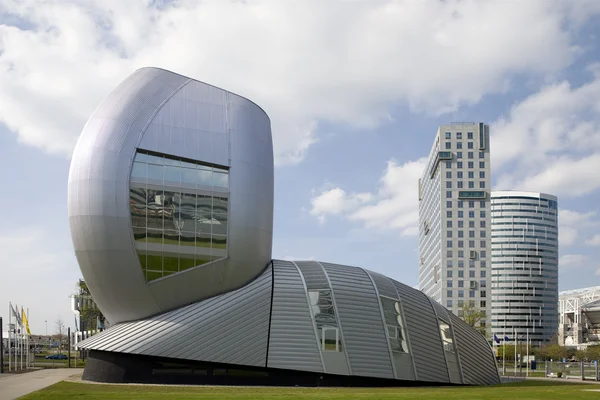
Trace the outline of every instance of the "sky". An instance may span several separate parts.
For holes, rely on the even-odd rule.
[[[490,124],[493,189],[540,191],[559,196],[559,288],[563,290],[600,285],[600,2],[595,0],[561,1],[531,0],[520,2],[455,0],[407,1],[179,0],[1,0],[0,5],[0,180],[3,184],[0,206],[5,210],[0,227],[0,316],[7,318],[9,301],[29,309],[33,334],[55,333],[57,319],[75,327],[69,299],[81,275],[73,251],[67,216],[67,181],[71,152],[89,115],[117,84],[141,66],[162,67],[248,97],[264,108],[271,118],[276,166],[273,258],[317,260],[366,267],[413,286],[417,285],[418,219],[417,184],[439,125],[455,121],[484,122]]]

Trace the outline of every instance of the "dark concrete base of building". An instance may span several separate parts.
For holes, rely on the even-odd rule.
[[[173,384],[210,385],[278,386],[292,386],[315,387],[323,386],[344,387],[387,387],[410,386],[435,386],[435,383],[408,381],[352,376],[347,376],[278,369],[244,367],[233,365],[210,363],[144,356],[121,353],[98,351],[90,351],[82,379],[89,381],[109,383]]]

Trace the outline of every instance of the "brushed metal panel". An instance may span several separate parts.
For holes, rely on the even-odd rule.
[[[155,280],[148,283],[148,287],[153,294],[160,308],[166,310],[174,309],[180,305],[185,304],[189,304],[189,299],[194,297],[195,293],[208,293],[216,291],[222,287],[223,274],[227,264],[228,260],[225,259],[201,265],[194,268],[177,273],[162,279]],[[245,283],[253,277],[249,277],[243,282]],[[220,290],[216,293],[220,294],[224,292]]]
[[[307,299],[307,295],[301,275],[292,262],[280,260],[273,260],[274,281],[270,336],[267,367],[320,372],[324,371]]]
[[[344,352],[338,352],[328,351],[326,352],[322,352],[323,361],[325,368],[325,372],[329,374],[346,375],[351,375],[348,367],[348,363]]]
[[[226,363],[251,366],[266,367],[266,360],[272,280],[272,268],[268,267],[259,277],[243,288],[190,305],[164,314],[133,322],[118,324],[80,343],[80,348],[192,360]]]
[[[365,271],[359,268],[325,263],[321,263],[329,277],[335,297],[339,320],[343,330],[343,343],[346,349],[352,375],[386,378],[394,379],[394,375],[387,337],[385,333],[378,298],[373,283]]]
[[[130,222],[128,200],[118,204],[111,204],[114,199],[125,199],[116,192],[126,191],[127,187],[119,184],[128,181],[130,164],[134,149],[119,148],[119,144],[128,143],[122,139],[124,134],[140,138],[141,131],[135,121],[142,120],[145,125],[160,105],[177,90],[188,78],[176,77],[159,81],[155,79],[160,73],[152,69],[143,69],[138,71],[114,90],[90,118],[91,123],[86,124],[74,152],[70,170],[68,204],[69,218],[75,250],[84,277],[97,304],[111,323],[156,313],[160,311],[141,277],[138,259],[130,237],[121,244],[129,247],[117,249],[107,240],[103,241],[109,247],[99,248],[96,239],[110,236],[116,232],[130,232]],[[97,196],[101,196],[102,202],[98,201]]]
[[[389,346],[396,379],[407,380],[415,380],[416,368],[411,353],[405,353],[393,352],[391,346]],[[379,295],[394,299],[400,303],[400,308],[402,309],[402,304],[397,291],[391,279],[381,274],[369,270],[365,270],[372,280]],[[407,344],[410,349],[410,339],[406,328],[404,334],[406,337]],[[385,323],[385,317],[383,311],[383,307],[380,301],[380,305],[382,313],[382,318]],[[402,310],[400,316],[404,322],[406,318],[403,310]],[[406,322],[401,325],[406,327]],[[386,328],[386,336],[388,334]],[[388,339],[388,346],[389,344],[389,337]]]
[[[412,288],[397,281],[393,281],[402,302],[403,308],[405,315],[406,328],[410,338],[411,353],[416,367],[416,379],[420,381],[439,382],[450,382],[446,364],[442,342],[439,330],[439,326],[431,303],[425,294],[418,290]]]
[[[262,109],[245,98],[171,72],[155,68],[144,68],[135,72],[117,87],[96,109],[86,124],[74,152],[69,175],[69,218],[74,246],[83,275],[99,307],[112,323],[135,320],[163,312],[241,287],[256,277],[271,259],[273,215],[273,153],[269,119]],[[130,222],[128,183],[133,158],[137,147],[230,167],[228,257],[219,270],[214,269],[208,278],[209,267],[201,271],[192,269],[149,284],[144,281],[134,245]],[[111,243],[113,235],[119,235],[119,243]],[[128,240],[120,235],[129,232]]]
[[[392,371],[394,378],[398,378],[395,362],[390,343],[390,340],[382,302],[381,294],[378,289],[378,287],[369,271],[367,270],[363,270],[367,275],[371,281],[374,290],[376,295],[380,313],[383,324],[383,330],[386,338],[386,342],[388,349],[392,367]],[[378,277],[378,282],[379,280],[382,284],[384,281],[383,277]],[[393,293],[393,298],[397,298],[397,293]]]
[[[315,261],[293,261],[294,265],[299,269],[304,280],[307,291],[316,290],[327,290],[331,291],[331,295],[333,302],[334,313],[337,327],[340,331],[339,335],[342,340],[342,346],[343,350],[338,352],[330,351],[324,351],[319,342],[319,334],[315,316],[311,305],[311,318],[320,353],[323,361],[324,372],[333,374],[350,375],[350,370],[345,347],[343,344],[343,334],[335,302],[335,296],[332,290],[328,277],[320,263]],[[308,299],[310,305],[310,295]]]
[[[455,339],[459,350],[459,358],[465,384],[482,385],[499,384],[500,380],[494,354],[489,344],[481,334],[467,324],[454,314],[450,313],[449,316],[451,320]]]

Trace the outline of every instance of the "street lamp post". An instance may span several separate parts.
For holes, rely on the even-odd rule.
[[[47,336],[47,320],[45,320],[45,336]]]

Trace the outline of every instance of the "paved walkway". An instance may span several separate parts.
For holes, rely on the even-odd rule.
[[[600,384],[600,381],[591,380],[591,379],[582,380],[579,378],[571,378],[567,379],[563,378],[559,379],[557,378],[535,377],[528,377],[527,380],[551,381],[555,381],[563,383],[574,383],[595,384]]]
[[[84,369],[68,368],[57,368],[55,369],[47,369],[15,374],[9,374],[7,373],[0,375],[0,399],[5,400],[13,400],[30,393],[44,388],[59,382],[74,375],[80,375]]]

